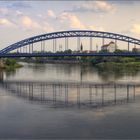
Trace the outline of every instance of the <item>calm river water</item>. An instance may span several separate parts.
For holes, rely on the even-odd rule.
[[[140,87],[133,84],[128,86],[128,83],[140,83],[140,71],[132,69],[130,70],[126,69],[116,70],[105,69],[103,70],[88,66],[83,66],[76,64],[31,64],[23,63],[24,67],[12,72],[1,72],[1,79],[4,78],[0,85],[0,138],[27,139],[55,138],[66,139],[70,138],[75,139],[90,138],[125,139],[140,138]],[[114,82],[121,83],[123,85],[115,85]]]

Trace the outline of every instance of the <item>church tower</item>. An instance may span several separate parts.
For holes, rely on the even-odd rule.
[[[81,42],[80,51],[81,52],[83,52],[83,44]]]

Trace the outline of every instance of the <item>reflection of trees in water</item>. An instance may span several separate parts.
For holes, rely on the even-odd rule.
[[[4,71],[3,74],[3,76],[5,72],[6,77],[13,76],[17,75],[16,74],[16,70],[11,70],[13,71]]]
[[[98,74],[104,81],[109,80],[117,80],[125,76],[134,76],[139,75],[139,73],[140,69],[137,67],[122,67],[124,66],[120,67],[109,65],[105,65],[102,67],[96,67]]]
[[[3,71],[4,70],[0,70],[0,81],[3,81],[4,76]]]

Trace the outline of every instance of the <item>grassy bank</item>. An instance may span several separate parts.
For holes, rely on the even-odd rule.
[[[125,68],[127,67],[134,68],[140,68],[140,62],[130,62],[124,63],[110,62],[102,62],[95,65],[98,67],[112,67],[116,68],[120,67],[123,68],[121,67]]]
[[[128,57],[97,57],[99,58],[95,57],[97,58],[93,59],[92,64],[98,67],[112,67],[116,68],[120,67],[122,68],[123,66],[123,68],[127,67],[131,67],[140,68],[140,58],[132,57],[134,58]]]
[[[1,69],[3,69],[9,71],[15,70],[16,68],[20,68],[23,66],[21,64],[17,63],[18,62],[14,59],[5,59],[4,61],[3,59],[3,63],[0,68]]]

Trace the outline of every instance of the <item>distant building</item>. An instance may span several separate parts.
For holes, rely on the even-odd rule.
[[[102,51],[113,52],[115,51],[117,47],[115,43],[112,41],[108,44],[106,44],[101,47],[101,49]]]
[[[97,53],[97,51],[91,50],[84,50],[83,53]]]
[[[134,48],[133,47],[132,52],[140,52],[140,48]]]

